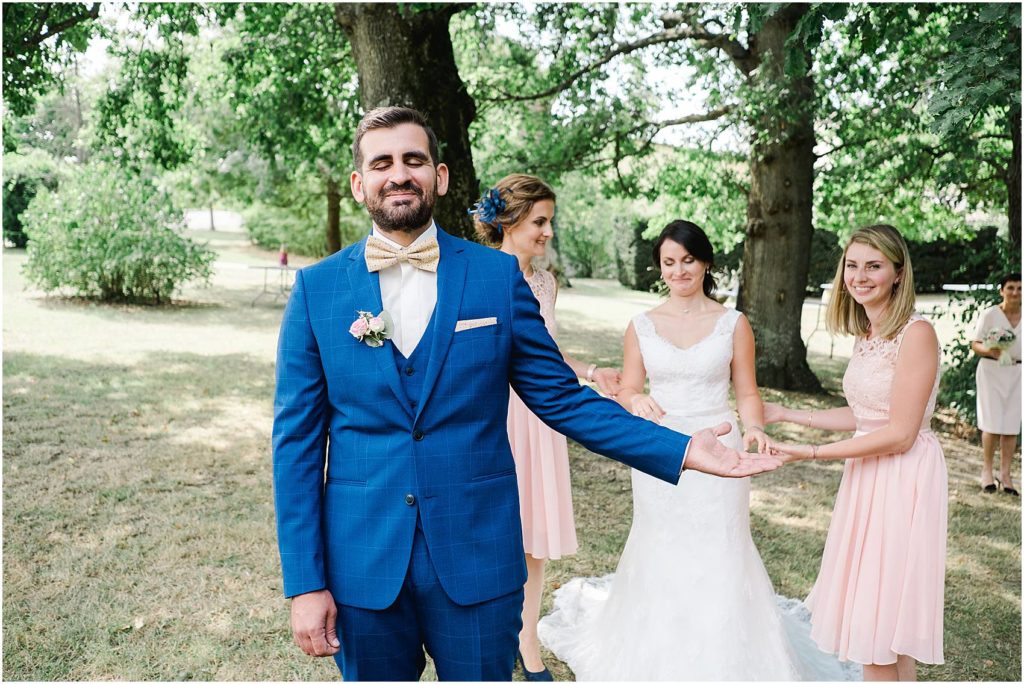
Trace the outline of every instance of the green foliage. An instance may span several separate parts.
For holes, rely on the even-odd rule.
[[[618,269],[615,260],[615,242],[617,233],[624,230],[638,210],[637,203],[621,198],[605,196],[595,190],[593,177],[580,173],[571,173],[562,177],[557,189],[558,198],[556,214],[559,253],[568,267],[568,275],[589,278],[616,278]]]
[[[285,208],[256,203],[242,211],[247,232],[254,243],[269,249],[276,249],[284,243],[290,253],[321,257],[327,254],[326,236],[322,223],[322,217],[309,216],[309,212],[297,213],[293,208]]]
[[[652,179],[646,196],[653,204],[648,238],[655,236],[668,223],[677,219],[690,220],[706,231],[718,254],[725,253],[741,240],[746,219],[747,196],[749,181],[749,167],[743,155],[727,152],[721,153],[699,148],[665,148],[659,146],[652,161],[644,162]]]
[[[652,252],[654,240],[646,236],[650,229],[646,220],[634,220],[631,225],[625,226],[616,233],[615,255],[619,283],[633,290],[652,291],[660,280],[660,273],[652,267]]]
[[[988,77],[1007,68],[1020,72],[1020,33],[997,40],[979,29],[971,46],[958,28],[989,6],[956,4],[917,5],[884,3],[850,6],[846,18],[828,26],[829,37],[815,53],[815,79],[820,85],[817,119],[821,150],[815,185],[815,211],[818,225],[846,235],[858,225],[883,221],[899,226],[907,238],[930,240],[967,234],[963,215],[970,211],[1006,212],[1007,205],[1007,168],[1012,150],[1005,111],[1020,97],[1004,89],[989,93]],[[956,95],[946,83],[952,71],[995,60],[996,64],[990,72],[974,71],[975,87],[960,94],[973,97],[970,118],[955,114],[942,103]],[[944,125],[935,116],[956,117],[956,125]],[[1015,49],[1017,57],[1004,63]]]
[[[22,216],[29,243],[26,277],[46,292],[66,289],[77,295],[108,301],[116,300],[166,302],[182,283],[198,278],[207,281],[212,273],[213,252],[185,237],[174,227],[181,224],[181,215],[174,211],[165,195],[144,179],[126,175],[116,168],[98,163],[69,172],[56,191],[41,189]]]
[[[85,51],[90,38],[101,30],[97,21],[101,3],[45,3],[9,2],[3,4],[3,100],[5,110],[17,116],[31,113],[38,96],[49,90],[63,86],[63,70],[69,63],[74,53]]]
[[[237,17],[224,26],[232,40],[222,56],[226,87],[231,94],[236,122],[246,139],[269,160],[280,160],[293,169],[313,169],[341,179],[350,167],[350,151],[354,129],[360,115],[355,65],[348,42],[333,18],[333,4],[291,4],[241,4]]]
[[[933,129],[941,136],[954,136],[965,126],[969,127],[991,109],[1015,111],[1019,117],[1021,98],[1021,44],[1020,40],[1021,8],[1019,4],[1001,3],[987,3],[966,6],[962,10],[966,16],[957,16],[950,29],[949,40],[958,58],[941,61],[938,79],[939,86],[928,101],[928,111],[934,119]]]
[[[960,322],[958,336],[944,348],[944,356],[948,363],[943,372],[937,402],[955,410],[961,420],[970,425],[976,425],[977,415],[976,369],[980,358],[970,348],[978,318],[985,309],[1002,301],[997,289],[952,293],[949,298],[949,305],[943,315]],[[994,231],[987,231],[973,248],[960,250],[962,268],[951,271],[953,281],[980,284],[998,284],[998,280],[1007,273],[1020,270],[1020,253],[1015,253],[1009,241],[996,238]],[[915,266],[915,282],[919,270]]]
[[[57,169],[55,161],[42,150],[28,148],[21,153],[13,152],[5,154],[3,172],[3,238],[17,247],[25,247],[29,238],[23,229],[22,214],[40,189],[44,187],[55,187]]]
[[[276,251],[282,243],[286,244],[290,253],[321,257],[328,254],[325,219],[322,209],[325,201],[322,181],[313,172],[299,175],[287,182],[280,182],[267,186],[261,198],[254,198],[248,206],[242,210],[246,229],[254,243]],[[369,220],[364,210],[352,200],[343,197],[340,206],[339,229],[342,246],[356,241],[364,236],[369,229]]]

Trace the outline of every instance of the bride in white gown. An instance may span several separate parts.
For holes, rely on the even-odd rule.
[[[800,601],[777,598],[749,530],[750,479],[725,479],[687,471],[675,487],[633,470],[633,523],[615,574],[602,578],[575,578],[555,592],[553,612],[541,620],[538,633],[543,644],[572,669],[578,680],[835,680],[860,678],[859,666],[840,665],[833,656],[820,652],[809,639],[806,612]],[[731,448],[768,447],[754,373],[754,342],[751,327],[742,314],[722,306],[709,297],[715,284],[708,270],[714,262],[711,244],[701,229],[686,221],[674,221],[664,230],[655,247],[655,261],[671,291],[667,302],[634,318],[626,334],[622,391],[616,399],[633,412],[686,434],[727,421],[733,430],[721,440]],[[731,379],[746,433],[741,437],[727,397]],[[650,396],[641,393],[646,375],[650,376]]]

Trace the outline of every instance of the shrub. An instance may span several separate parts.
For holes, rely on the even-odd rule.
[[[215,253],[184,236],[174,227],[182,224],[180,213],[174,211],[166,196],[146,181],[103,164],[96,164],[70,172],[55,191],[41,189],[23,215],[24,228],[29,240],[26,273],[29,280],[47,292],[65,289],[81,296],[112,300],[167,302],[174,291],[184,283],[197,278],[208,281]]]
[[[44,151],[30,148],[26,153],[13,152],[5,155],[2,196],[3,212],[3,238],[21,249],[26,246],[28,239],[22,224],[22,215],[40,188],[55,186],[56,164],[52,157]]]
[[[937,402],[955,410],[961,420],[971,425],[977,425],[975,373],[979,359],[970,346],[978,319],[983,310],[1002,301],[997,289],[950,294],[950,305],[942,315],[951,317],[959,323],[960,333],[944,350],[949,363],[943,372]],[[961,266],[952,272],[951,280],[958,282],[995,284],[1005,273],[1019,271],[1020,253],[1015,251],[1007,240],[996,238],[993,232],[985,250],[960,252]],[[915,263],[914,277],[916,282],[918,270]],[[955,307],[955,303],[961,304],[963,308]]]
[[[324,256],[327,251],[326,235],[322,216],[310,217],[307,212],[261,204],[256,204],[242,211],[246,229],[252,241],[256,244],[276,251],[281,244],[286,243],[290,253],[319,257]]]
[[[633,290],[651,291],[660,280],[660,272],[652,267],[651,251],[655,240],[642,237],[648,226],[647,220],[638,219],[628,226],[624,226],[616,231],[615,257],[619,283]]]

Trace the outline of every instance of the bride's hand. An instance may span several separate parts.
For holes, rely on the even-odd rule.
[[[607,367],[599,367],[595,369],[592,377],[594,382],[606,397],[614,397],[621,389],[621,374],[618,369]]]
[[[778,404],[771,402],[763,402],[763,412],[764,420],[766,425],[782,422],[786,422],[784,417],[786,408]]]
[[[638,394],[630,399],[631,412],[636,416],[659,423],[661,418],[665,413],[661,408],[649,395],[643,394]]]
[[[755,426],[745,430],[742,438],[744,451],[749,451],[751,446],[757,444],[757,452],[761,454],[765,454],[769,452],[774,443],[765,433],[762,429]]]

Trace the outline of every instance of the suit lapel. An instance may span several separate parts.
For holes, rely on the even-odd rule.
[[[383,310],[378,273],[371,273],[367,270],[364,254],[365,238],[351,251],[348,272],[350,286],[357,306],[369,306],[374,314]],[[408,415],[412,417],[411,411],[407,404],[398,373],[390,343],[386,343],[382,348],[366,348],[375,359],[378,369]]]
[[[467,268],[467,263],[461,244],[438,228],[438,239],[440,250],[440,258],[437,275],[437,301],[434,314],[434,333],[421,398],[416,416],[417,420],[429,398],[446,359],[460,311]]]

